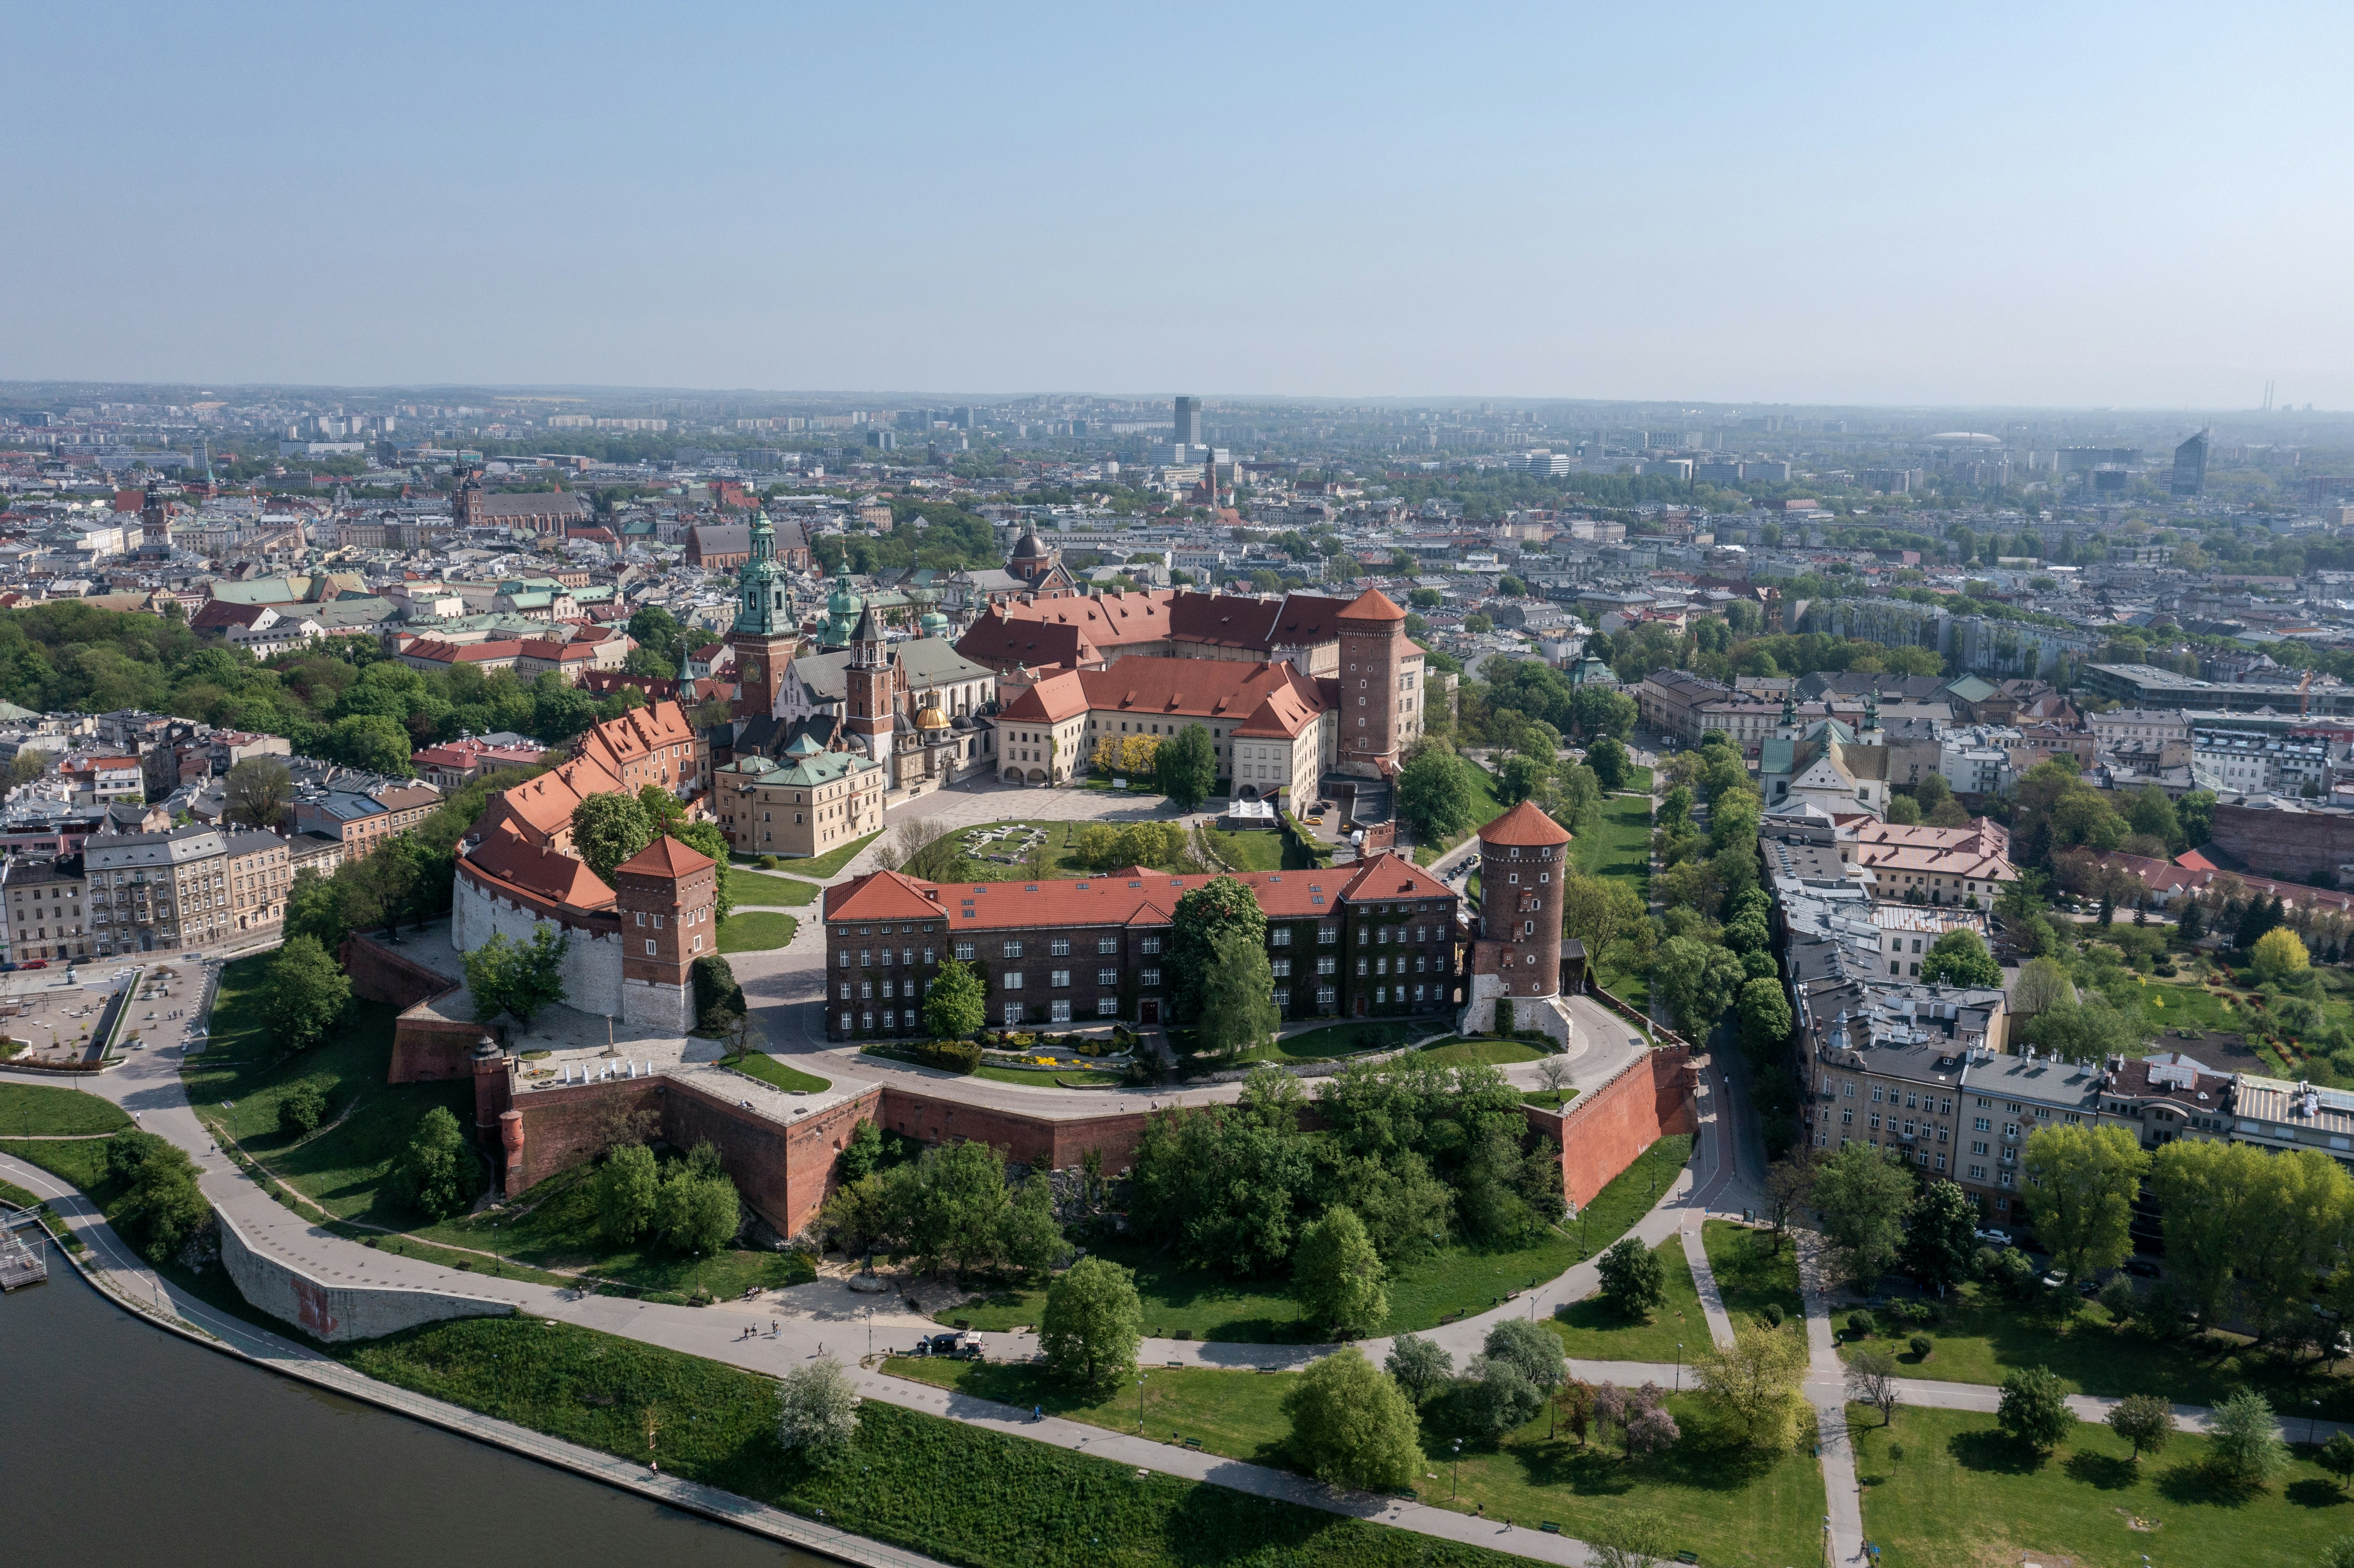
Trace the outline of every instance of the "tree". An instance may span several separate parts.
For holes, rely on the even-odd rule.
[[[787,1452],[797,1452],[819,1465],[832,1465],[846,1457],[857,1430],[857,1410],[862,1401],[841,1361],[831,1356],[822,1356],[788,1371],[779,1382],[779,1436]]]
[[[2288,1464],[2289,1455],[2272,1408],[2263,1395],[2251,1389],[2245,1389],[2212,1405],[2208,1424],[2208,1462],[2211,1470],[2243,1487],[2255,1488],[2268,1483]]]
[[[1306,1228],[1294,1253],[1295,1293],[1310,1319],[1340,1339],[1376,1331],[1388,1314],[1385,1272],[1359,1217],[1349,1208],[1337,1205]]]
[[[315,1130],[324,1116],[327,1103],[324,1093],[315,1081],[305,1080],[297,1084],[281,1098],[278,1109],[278,1120],[281,1131],[292,1135],[304,1135]]]
[[[2318,1460],[2322,1467],[2338,1478],[2342,1494],[2347,1489],[2349,1480],[2354,1480],[2354,1436],[2341,1430],[2335,1433],[2319,1452]]]
[[[1755,1324],[1735,1327],[1735,1344],[1729,1349],[1708,1345],[1692,1362],[1695,1381],[1730,1429],[1748,1447],[1760,1454],[1785,1453],[1795,1444],[1804,1403],[1799,1391],[1809,1356],[1803,1333],[1797,1327]]]
[[[2224,1321],[2246,1236],[2254,1224],[2248,1210],[2264,1183],[2265,1167],[2275,1156],[2253,1146],[2179,1139],[2160,1147],[2151,1163],[2150,1190],[2159,1207],[2169,1278],[2205,1325]]]
[[[1814,1204],[1824,1215],[1824,1235],[1840,1252],[1850,1278],[1867,1285],[1887,1270],[1902,1250],[1903,1219],[1913,1200],[1914,1181],[1903,1167],[1867,1143],[1853,1143],[1839,1150],[1818,1167],[1812,1194]]]
[[[2317,1149],[2263,1155],[2249,1171],[2247,1192],[2240,1208],[2233,1259],[2246,1313],[2266,1339],[2285,1339],[2293,1345],[2317,1335],[2322,1326],[2307,1308],[2311,1279],[2337,1260],[2337,1243],[2354,1213],[2354,1182],[2334,1159]]]
[[[1638,1238],[1630,1236],[1617,1242],[1597,1262],[1601,1296],[1627,1317],[1649,1321],[1650,1313],[1665,1304],[1665,1270],[1657,1255]]]
[[[1941,1179],[1928,1182],[1906,1211],[1902,1258],[1907,1272],[1922,1284],[1950,1288],[1967,1279],[1977,1246],[1975,1235],[1978,1210],[1967,1193],[1956,1183]]]
[[[161,1137],[135,1129],[118,1133],[107,1140],[106,1163],[110,1176],[128,1182],[128,1190],[109,1221],[153,1262],[161,1263],[177,1253],[188,1239],[212,1221],[211,1209],[199,1186],[196,1167],[183,1150]]]
[[[1211,792],[1216,780],[1216,758],[1209,730],[1199,725],[1188,725],[1166,741],[1155,752],[1156,784],[1160,790],[1182,810],[1193,810]]]
[[[648,846],[660,831],[638,799],[623,792],[610,791],[588,795],[574,810],[571,820],[574,849],[583,862],[602,881],[610,885],[618,867]]]
[[[2064,1384],[2046,1367],[2014,1369],[2002,1382],[1998,1412],[1998,1427],[2011,1438],[2027,1446],[2040,1461],[2072,1432],[2077,1419],[2067,1404]]]
[[[1397,778],[1397,808],[1426,841],[1441,841],[1474,825],[1477,799],[1468,763],[1437,742],[1424,747],[1403,768]]]
[[[1674,1552],[1674,1532],[1664,1514],[1653,1510],[1624,1507],[1611,1510],[1587,1535],[1594,1568],[1650,1568],[1668,1562]]]
[[[952,959],[942,960],[937,977],[930,981],[924,1001],[923,1017],[926,1029],[937,1039],[958,1039],[972,1033],[985,1026],[985,989],[980,975],[971,967]]]
[[[1770,1064],[1787,1044],[1792,1027],[1792,1015],[1781,984],[1776,980],[1762,978],[1746,981],[1740,989],[1737,1007],[1742,1047],[1751,1062],[1763,1065]]]
[[[378,715],[360,714],[338,719],[326,733],[323,748],[331,759],[356,768],[403,779],[411,776],[409,736],[398,720]]]
[[[882,1158],[885,1148],[881,1129],[871,1118],[862,1118],[843,1148],[840,1158],[845,1181],[857,1181],[873,1173]]]
[[[1423,1459],[1418,1422],[1413,1406],[1398,1385],[1368,1362],[1355,1348],[1345,1347],[1310,1364],[1281,1404],[1292,1425],[1289,1443],[1292,1456],[1321,1481],[1365,1489],[1395,1489],[1411,1484],[1419,1475]]]
[[[1140,1305],[1129,1270],[1095,1255],[1082,1259],[1051,1283],[1039,1323],[1039,1351],[1058,1376],[1090,1389],[1107,1388],[1134,1368],[1136,1351],[1142,1338]]]
[[[1448,1385],[1452,1379],[1453,1366],[1451,1355],[1437,1343],[1408,1332],[1396,1337],[1384,1367],[1417,1408]]]
[[[2013,1011],[2032,1017],[2062,1005],[2073,1005],[2077,1001],[2077,993],[2065,968],[2051,957],[2037,957],[2023,965],[2010,993]]]
[[[2038,1233],[2073,1283],[2121,1262],[2131,1253],[2130,1221],[2141,1178],[2149,1169],[2149,1158],[2128,1131],[2116,1127],[2061,1126],[2034,1131],[2026,1148],[2027,1202]]]
[[[684,1166],[674,1168],[663,1182],[655,1203],[654,1226],[662,1240],[673,1250],[684,1254],[716,1254],[733,1239],[742,1224],[740,1202],[735,1184],[719,1167],[716,1154],[702,1156],[708,1144],[701,1145]]]
[[[746,996],[726,957],[716,954],[707,954],[695,959],[690,969],[698,1028],[715,1033],[724,1033],[730,1020],[744,1017],[748,1010]]]
[[[52,754],[29,748],[21,748],[10,761],[9,780],[11,785],[21,786],[41,777],[53,758]]]
[[[1588,747],[1585,761],[1605,790],[1613,793],[1627,788],[1631,765],[1625,747],[1616,736],[1606,735],[1594,739]]]
[[[284,1052],[301,1051],[319,1043],[341,1018],[351,998],[350,980],[333,958],[310,936],[297,936],[286,940],[269,964],[264,1010],[273,1043]]]
[[[532,1016],[545,1007],[563,1001],[567,993],[561,971],[569,939],[553,923],[539,923],[529,943],[514,941],[495,931],[482,946],[461,959],[477,1020],[489,1022],[503,1012],[511,1013],[527,1028]]]
[[[1978,932],[1967,927],[1956,927],[1936,938],[1924,962],[1921,978],[1924,983],[1989,989],[2002,988],[2001,969]]]
[[[2309,966],[2309,957],[2304,942],[2294,930],[2283,927],[2267,931],[2256,940],[2252,952],[2252,964],[2259,979],[2266,983],[2278,984],[2294,980],[2306,972]]]
[[[961,1272],[990,1266],[999,1256],[1012,1200],[1005,1180],[1003,1153],[986,1142],[968,1141],[927,1149],[917,1162],[909,1215],[909,1240],[923,1267],[935,1270],[944,1261]]]
[[[1172,1009],[1180,1022],[1192,1022],[1200,1015],[1205,998],[1205,985],[1220,960],[1223,940],[1231,934],[1244,938],[1243,946],[1258,948],[1265,969],[1266,918],[1249,887],[1233,876],[1217,876],[1182,895],[1172,913],[1172,969],[1175,982]],[[1257,994],[1265,1001],[1272,986],[1271,974]],[[1248,1018],[1225,1021],[1247,1026]]]
[[[465,1209],[478,1189],[479,1174],[473,1151],[467,1147],[455,1116],[444,1107],[437,1106],[428,1110],[419,1122],[415,1134],[398,1160],[398,1183],[413,1206],[431,1219],[439,1221]]]
[[[225,781],[225,812],[231,823],[255,830],[275,830],[293,798],[292,777],[284,764],[272,757],[251,757],[239,761],[229,771]]]
[[[2106,1422],[2115,1433],[2131,1446],[2133,1457],[2137,1465],[2145,1453],[2156,1453],[2163,1449],[2178,1428],[2170,1404],[2162,1397],[2147,1394],[2133,1394],[2122,1399],[2108,1411]]]
[[[1034,1277],[1044,1275],[1063,1255],[1066,1244],[1055,1217],[1052,1184],[1045,1171],[1030,1175],[1000,1215],[996,1251],[1009,1265]]]
[[[613,1149],[607,1154],[595,1180],[594,1202],[599,1234],[611,1244],[623,1246],[637,1240],[653,1224],[661,1184],[653,1150],[642,1143],[629,1143]]]
[[[1500,800],[1506,804],[1514,804],[1530,798],[1551,775],[1552,770],[1544,762],[1524,755],[1514,755],[1505,759],[1498,772]]]
[[[1776,1254],[1787,1235],[1790,1221],[1797,1210],[1809,1204],[1819,1164],[1813,1150],[1799,1146],[1792,1149],[1767,1169],[1765,1185],[1767,1215],[1774,1231]]]
[[[1882,1412],[1883,1427],[1893,1424],[1893,1414],[1901,1397],[1898,1363],[1893,1356],[1883,1351],[1869,1349],[1859,1351],[1848,1363],[1847,1383],[1850,1400],[1872,1405]]]
[[[1749,981],[1739,957],[1723,946],[1680,935],[1661,943],[1650,971],[1653,990],[1670,1007],[1680,1030],[1694,1039],[1703,1039]]]

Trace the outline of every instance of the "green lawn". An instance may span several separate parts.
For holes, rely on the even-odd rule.
[[[860,852],[880,835],[879,831],[836,848],[822,855],[812,857],[785,858],[781,862],[799,876],[812,878],[822,881],[836,874]]]
[[[1661,1265],[1666,1286],[1666,1301],[1645,1319],[1631,1319],[1597,1294],[1572,1304],[1548,1321],[1568,1354],[1580,1360],[1670,1362],[1680,1357],[1687,1362],[1711,1345],[1710,1334],[1680,1239],[1671,1236],[1651,1250]]]
[[[76,1088],[0,1082],[0,1137],[63,1136],[111,1133],[131,1125],[131,1118],[112,1102]]]
[[[1525,1247],[1496,1252],[1448,1245],[1396,1269],[1389,1282],[1390,1313],[1380,1333],[1428,1330],[1453,1315],[1484,1313],[1508,1294],[1556,1277],[1594,1251],[1607,1247],[1653,1205],[1689,1155],[1691,1139],[1681,1134],[1658,1140],[1587,1206],[1585,1218]],[[1172,1339],[1181,1329],[1198,1340],[1231,1342],[1299,1342],[1313,1339],[1286,1278],[1235,1282],[1187,1266],[1161,1252],[1133,1245],[1104,1247],[1101,1255],[1135,1271],[1147,1336]],[[943,1324],[964,1320],[974,1329],[1001,1330],[1038,1322],[1044,1298],[1042,1289],[1009,1287],[991,1292],[979,1305],[951,1308],[935,1315]]]
[[[917,1357],[892,1357],[881,1368],[892,1375],[1026,1409],[1041,1404],[1047,1413],[1130,1435],[1139,1432],[1138,1376],[1143,1379],[1142,1434],[1161,1443],[1198,1439],[1204,1450],[1230,1457],[1288,1467],[1288,1421],[1279,1405],[1299,1374],[1140,1366],[1137,1373],[1101,1393],[1067,1384],[1039,1364],[988,1363]]]
[[[975,1568],[1507,1568],[1513,1559],[1317,1510],[1166,1477],[870,1401],[861,1407],[854,1446],[843,1464],[818,1470],[781,1451],[775,1436],[775,1383],[734,1367],[539,1319],[464,1319],[334,1348],[334,1353],[365,1374],[636,1462],[646,1458],[648,1416],[659,1426],[658,1451],[665,1472],[825,1520],[844,1530]]]
[[[2323,1418],[2354,1421],[2354,1382],[2317,1362],[2283,1359],[2229,1334],[2165,1344],[2139,1332],[2132,1324],[2114,1325],[2105,1308],[2069,1293],[2053,1293],[2036,1304],[2014,1303],[1976,1284],[1967,1284],[1940,1305],[1940,1321],[1921,1329],[1888,1327],[1884,1337],[1866,1342],[1896,1352],[1903,1375],[1995,1385],[2013,1368],[2046,1365],[2072,1392],[2105,1395],[2155,1393],[2179,1403],[2210,1405],[2243,1387],[2253,1386],[2281,1407],[2301,1409],[2318,1399]],[[1925,1365],[1903,1346],[1917,1332],[1933,1340],[1933,1356]],[[1847,1342],[1841,1353],[1851,1356],[1858,1346]]]
[[[1703,1222],[1702,1243],[1725,1309],[1737,1324],[1745,1317],[1758,1317],[1769,1303],[1780,1306],[1787,1321],[1803,1317],[1795,1246],[1787,1243],[1776,1250],[1770,1231],[1755,1231],[1729,1222],[1711,1219]]]
[[[818,1093],[830,1088],[830,1080],[792,1068],[773,1054],[755,1050],[739,1058],[724,1060],[720,1064],[784,1090]]]
[[[1531,1091],[1522,1095],[1522,1104],[1552,1110],[1562,1110],[1581,1092],[1574,1087],[1561,1090]]]
[[[527,1266],[561,1272],[577,1270],[644,1289],[687,1294],[700,1287],[721,1298],[740,1295],[748,1286],[776,1287],[805,1283],[814,1277],[814,1266],[805,1255],[728,1249],[705,1259],[676,1255],[650,1237],[620,1246],[605,1242],[597,1232],[592,1167],[581,1166],[552,1177],[499,1210],[461,1216],[414,1230],[414,1240],[495,1253]]]
[[[1648,902],[1651,826],[1651,800],[1647,794],[1635,793],[1606,798],[1597,809],[1592,825],[1574,841],[1572,853],[1579,867],[1590,874],[1629,883]],[[1649,981],[1646,974],[1621,975],[1605,969],[1601,977],[1609,990],[1639,1011],[1649,1012]]]
[[[726,868],[727,885],[737,907],[773,906],[801,906],[813,903],[822,890],[817,884],[733,867]]]
[[[1535,1060],[1555,1054],[1550,1041],[1543,1046],[1516,1039],[1449,1039],[1423,1047],[1420,1054],[1432,1062],[1455,1065],[1479,1063],[1500,1065]]]
[[[770,950],[790,942],[799,926],[795,916],[777,912],[756,911],[735,914],[719,924],[717,951],[722,954]]]
[[[2179,1435],[2160,1453],[2132,1463],[2130,1447],[2103,1425],[2081,1423],[2055,1454],[2040,1464],[1996,1429],[1991,1415],[1924,1407],[1899,1406],[1893,1427],[1882,1428],[1877,1410],[1852,1406],[1865,1535],[1882,1549],[1886,1568],[1969,1568],[2026,1561],[2094,1568],[2137,1568],[2145,1558],[2157,1564],[2277,1564],[2292,1568],[2317,1563],[2329,1542],[2354,1531],[2354,1503],[2307,1457],[2264,1490],[2241,1494],[2206,1472],[2206,1440]]]
[[[1206,836],[1214,853],[1230,867],[1238,872],[1275,872],[1284,870],[1282,836],[1277,832],[1229,832],[1208,829]]]
[[[1235,1061],[1296,1064],[1321,1061],[1368,1052],[1394,1049],[1447,1026],[1443,1016],[1426,1019],[1394,1019],[1339,1022],[1278,1037],[1272,1044],[1241,1054]],[[1172,1043],[1182,1054],[1189,1049],[1190,1031],[1182,1041],[1172,1033]]]
[[[1125,1073],[1100,1069],[1086,1069],[1063,1071],[1022,1069],[983,1065],[976,1069],[973,1075],[996,1081],[1041,1088],[1062,1086],[1111,1086],[1126,1082]]]

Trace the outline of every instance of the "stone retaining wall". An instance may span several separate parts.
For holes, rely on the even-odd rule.
[[[1575,1208],[1587,1203],[1662,1135],[1696,1133],[1699,1125],[1694,1099],[1699,1068],[1686,1046],[1644,1052],[1601,1086],[1582,1093],[1560,1115],[1527,1107],[1530,1124],[1561,1142],[1564,1193]]]
[[[223,1266],[245,1299],[255,1308],[298,1328],[318,1340],[337,1342],[375,1338],[427,1323],[464,1318],[511,1315],[515,1309],[511,1303],[448,1292],[382,1287],[329,1285],[254,1249],[226,1213],[216,1208]]]

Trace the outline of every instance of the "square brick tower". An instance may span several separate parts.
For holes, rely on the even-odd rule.
[[[1337,679],[1341,701],[1336,761],[1339,772],[1369,779],[1394,776],[1399,765],[1401,705],[1406,651],[1405,612],[1376,589],[1369,589],[1343,609],[1339,619],[1340,668]]]
[[[665,833],[617,868],[614,878],[622,938],[621,1018],[629,1023],[684,1035],[695,1021],[691,971],[695,959],[717,951],[715,918],[717,863]]]

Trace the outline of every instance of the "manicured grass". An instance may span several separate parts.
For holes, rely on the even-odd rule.
[[[798,930],[798,921],[791,916],[765,910],[735,914],[718,925],[717,950],[722,954],[769,950],[782,947],[790,941]]]
[[[996,1081],[1038,1088],[1051,1088],[1058,1086],[1115,1086],[1126,1081],[1124,1073],[1103,1070],[1087,1069],[1063,1071],[1018,1069],[984,1065],[976,1069],[972,1075]]]
[[[1289,1424],[1279,1404],[1299,1374],[1140,1366],[1137,1373],[1101,1392],[1074,1387],[1036,1363],[989,1363],[917,1357],[892,1357],[881,1368],[889,1374],[1025,1409],[1041,1405],[1049,1414],[1129,1434],[1139,1433],[1138,1376],[1144,1380],[1142,1435],[1155,1441],[1181,1443],[1193,1437],[1208,1453],[1291,1468],[1287,1450]]]
[[[5,1181],[0,1181],[0,1202],[36,1213],[51,1235],[62,1245],[80,1251],[83,1244],[73,1236],[65,1224],[38,1195]]]
[[[1901,1405],[1890,1428],[1871,1407],[1850,1406],[1865,1530],[1891,1568],[1968,1568],[2025,1561],[2093,1568],[2138,1568],[2146,1554],[2156,1564],[2315,1564],[2331,1540],[2354,1531],[2354,1504],[2308,1457],[2295,1460],[2283,1477],[2263,1490],[2243,1493],[2213,1478],[2206,1469],[2207,1440],[2179,1435],[2160,1453],[2132,1463],[2130,1446],[2100,1424],[2082,1423],[2052,1456],[2040,1463],[1997,1429],[1990,1414]]]
[[[422,1219],[394,1190],[392,1165],[429,1108],[443,1106],[470,1128],[473,1113],[472,1084],[465,1080],[386,1085],[396,1009],[355,999],[323,1044],[282,1062],[269,1043],[260,1011],[268,956],[236,960],[225,969],[212,1020],[211,1049],[185,1062],[183,1088],[201,1120],[232,1139],[289,1186],[318,1202],[334,1217],[398,1230]],[[292,1089],[306,1081],[317,1085],[327,1099],[327,1119],[314,1135],[293,1135],[279,1130],[278,1105]]]
[[[1666,1287],[1666,1301],[1645,1319],[1630,1318],[1597,1294],[1569,1305],[1548,1321],[1568,1354],[1579,1360],[1671,1362],[1680,1356],[1687,1362],[1711,1345],[1710,1332],[1680,1240],[1673,1235],[1651,1250],[1661,1265]]]
[[[1659,1139],[1587,1204],[1577,1221],[1570,1223],[1573,1232],[1584,1225],[1585,1255],[1606,1249],[1666,1193],[1691,1153],[1691,1135],[1670,1135]]]
[[[1651,833],[1651,800],[1648,794],[1631,793],[1604,799],[1590,826],[1573,842],[1572,853],[1579,867],[1590,874],[1628,883],[1648,902]],[[1620,975],[1605,968],[1601,976],[1607,988],[1638,1011],[1649,1012],[1649,981],[1647,974]]]
[[[70,1136],[111,1133],[131,1126],[131,1118],[111,1101],[75,1088],[0,1082],[0,1137]]]
[[[704,1258],[676,1255],[649,1236],[623,1245],[608,1243],[598,1232],[592,1166],[583,1166],[554,1176],[504,1206],[417,1228],[416,1240],[496,1253],[534,1267],[583,1272],[644,1289],[690,1293],[699,1287],[720,1298],[737,1296],[750,1286],[774,1287],[804,1283],[814,1277],[814,1266],[805,1255],[728,1249]]]
[[[1229,867],[1240,872],[1275,872],[1284,870],[1281,835],[1275,832],[1207,830],[1206,836],[1214,851]]]
[[[814,883],[730,867],[726,869],[727,885],[737,907],[769,906],[802,906],[814,902],[822,889]]]
[[[982,881],[1025,881],[1032,875],[1027,861],[1027,840],[1019,832],[978,844],[975,838],[980,829],[1032,830],[1044,834],[1045,862],[1038,874],[1047,879],[1087,879],[1104,874],[1078,859],[1079,834],[1097,822],[1057,819],[1010,819],[1002,822],[977,824],[954,831],[953,835]],[[1277,834],[1229,836],[1267,838],[1280,851]],[[991,855],[1015,855],[1014,863],[985,858]],[[1166,865],[1154,868],[1177,873],[1184,868]],[[1100,824],[1119,829],[1122,822]]]
[[[729,1366],[545,1319],[478,1318],[335,1348],[338,1357],[370,1376],[638,1462],[647,1458],[647,1416],[656,1417],[663,1470],[810,1516],[860,1534],[978,1568],[1408,1568],[1421,1563],[1505,1568],[1509,1557],[1203,1484],[1179,1480],[871,1401],[861,1407],[854,1447],[841,1465],[819,1470],[782,1451],[775,1436],[775,1388],[770,1380]]]
[[[723,1059],[721,1065],[788,1091],[820,1093],[830,1087],[830,1080],[792,1068],[773,1054],[755,1050],[739,1058]]]
[[[2105,1308],[2069,1293],[2055,1292],[2035,1303],[2015,1303],[1977,1284],[1967,1284],[1939,1305],[1940,1321],[1920,1329],[1889,1327],[1883,1335],[1861,1343],[1896,1352],[1903,1374],[1960,1383],[1998,1385],[2013,1368],[2046,1366],[2073,1393],[2119,1396],[2137,1393],[2159,1393],[2177,1403],[2211,1404],[2243,1387],[2254,1387],[2281,1408],[2302,1410],[2317,1399],[2324,1419],[2354,1420],[2354,1381],[2328,1371],[2325,1363],[2283,1359],[2227,1333],[2172,1343],[2159,1342],[2130,1324],[2114,1325]],[[1925,1334],[1934,1341],[1932,1358],[1924,1364],[1903,1347],[1914,1333]],[[1846,1342],[1840,1353],[1852,1357],[1859,1343]]]
[[[1522,1104],[1547,1109],[1557,1110],[1564,1108],[1581,1092],[1574,1087],[1561,1090],[1544,1090],[1523,1093]]]
[[[1703,1247],[1726,1311],[1738,1326],[1744,1318],[1761,1316],[1768,1303],[1779,1306],[1788,1322],[1803,1317],[1795,1247],[1787,1242],[1776,1252],[1771,1231],[1756,1231],[1725,1221],[1705,1220],[1702,1228]]]
[[[877,832],[837,847],[821,855],[811,857],[783,858],[780,863],[798,876],[812,878],[822,881],[836,874],[860,852],[881,834]]]
[[[1370,1052],[1395,1049],[1447,1026],[1443,1014],[1423,1019],[1373,1020],[1341,1022],[1282,1036],[1269,1045],[1242,1054],[1235,1059],[1238,1063],[1264,1061],[1280,1064],[1310,1063]],[[1172,1036],[1172,1043],[1181,1053],[1188,1050],[1189,1032],[1183,1041]]]
[[[104,1140],[55,1141],[0,1139],[0,1152],[29,1163],[74,1186],[97,1203],[102,1213],[110,1213],[123,1194],[108,1172],[105,1159],[107,1145]],[[38,1202],[27,1193],[27,1207]]]
[[[1500,1065],[1541,1059],[1554,1053],[1549,1044],[1542,1046],[1520,1040],[1498,1039],[1452,1039],[1423,1047],[1419,1054],[1428,1061],[1450,1065],[1480,1063]]]

